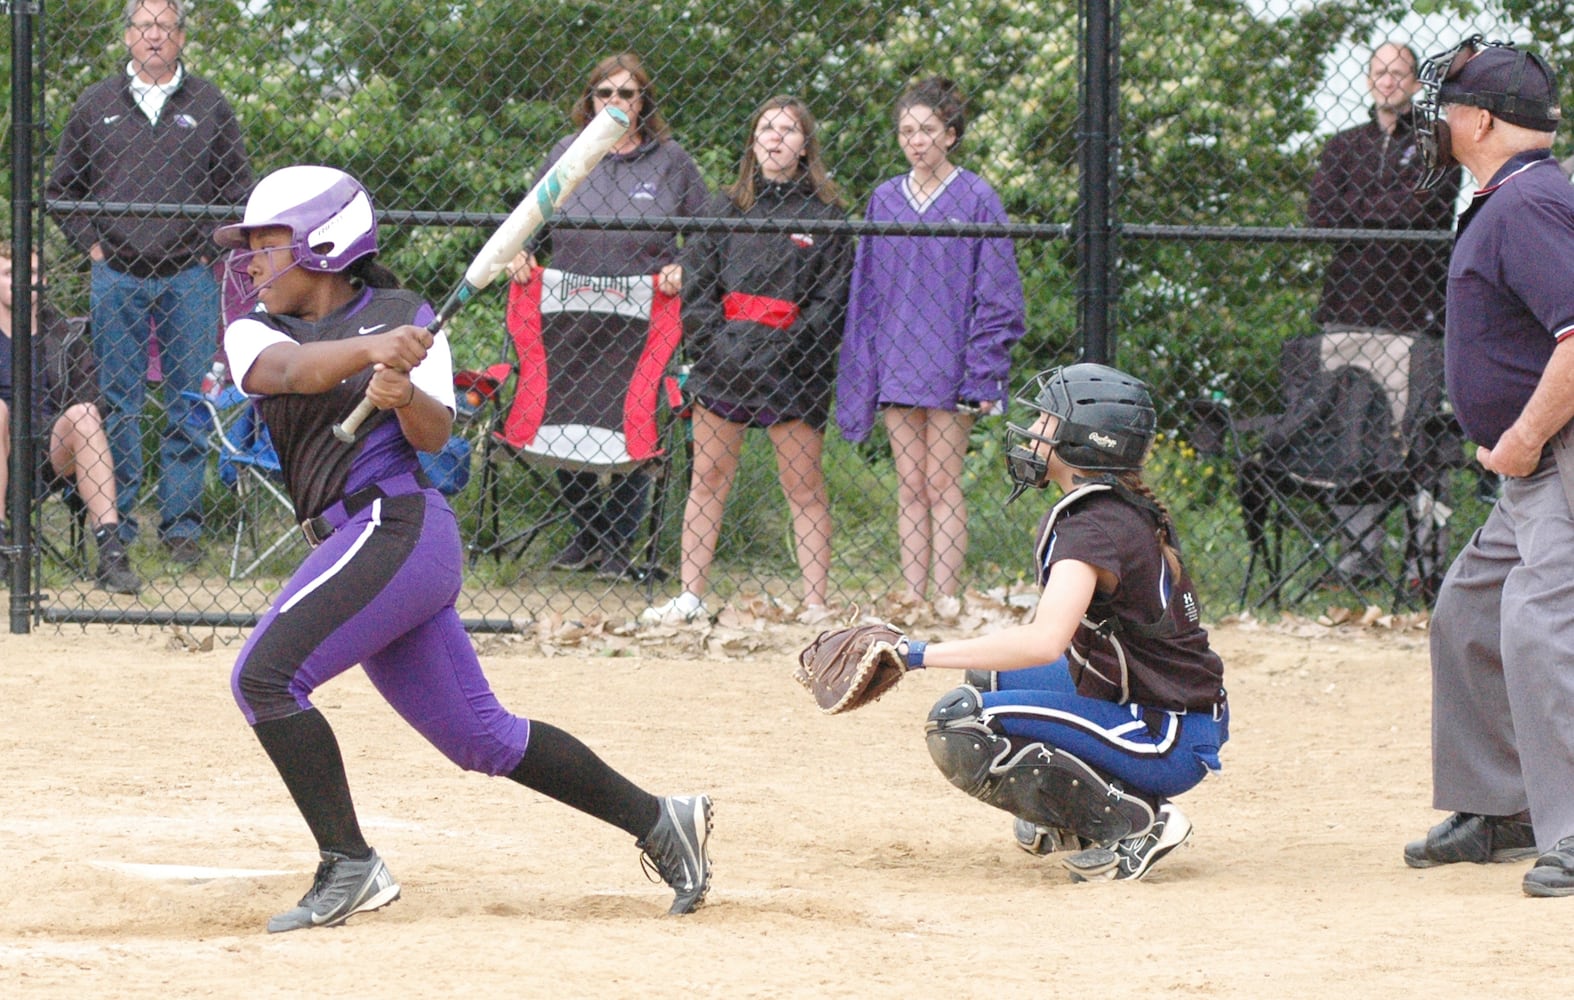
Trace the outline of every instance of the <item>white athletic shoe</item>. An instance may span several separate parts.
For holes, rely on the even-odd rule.
[[[709,612],[702,598],[688,591],[684,591],[676,597],[666,602],[647,608],[639,614],[639,622],[644,625],[677,625],[692,622],[701,618],[709,618]]]
[[[366,860],[356,860],[334,851],[323,851],[312,886],[296,907],[270,919],[266,928],[271,933],[342,924],[353,914],[377,909],[399,898],[401,887],[394,879],[381,858],[375,851]]]

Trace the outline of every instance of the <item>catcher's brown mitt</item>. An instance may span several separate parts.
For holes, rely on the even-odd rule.
[[[852,710],[874,701],[897,684],[908,668],[896,645],[904,639],[903,634],[887,624],[864,624],[821,633],[801,654],[793,677],[813,694],[822,711],[830,715]]]

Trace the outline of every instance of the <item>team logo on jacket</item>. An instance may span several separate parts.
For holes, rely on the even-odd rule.
[[[814,247],[814,239],[812,235],[800,233],[794,233],[789,236],[795,246],[804,249],[808,249]]]
[[[630,194],[631,200],[655,200],[657,196],[657,187],[654,182],[647,181],[637,184]]]
[[[190,129],[196,127],[197,123],[195,118],[191,115],[182,113],[177,115],[174,119],[174,124],[178,127]]]

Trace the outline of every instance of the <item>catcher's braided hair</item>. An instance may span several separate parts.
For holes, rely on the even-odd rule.
[[[1157,540],[1164,557],[1172,572],[1178,574],[1181,568],[1180,555],[1174,541],[1177,536],[1172,517],[1166,506],[1143,480],[1138,470],[1126,470],[1116,474],[1115,478],[1120,485],[1151,505],[1158,512],[1159,524],[1155,532]]]

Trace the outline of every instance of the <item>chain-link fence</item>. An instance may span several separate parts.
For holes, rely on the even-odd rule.
[[[1457,181],[1422,197],[1406,101],[1416,85],[1410,55],[1375,43],[1399,36],[1383,5],[1178,4],[1119,9],[1110,68],[1117,98],[1108,127],[1089,121],[1083,7],[1001,0],[763,4],[687,2],[634,6],[494,0],[418,5],[382,0],[94,3],[47,2],[33,20],[34,150],[23,174],[44,287],[34,337],[90,344],[99,371],[43,366],[35,500],[9,506],[34,518],[36,611],[46,619],[245,623],[261,613],[306,546],[253,406],[227,385],[220,339],[223,262],[209,237],[263,175],[292,164],[331,164],[364,182],[381,216],[378,260],[434,303],[457,283],[467,261],[588,116],[610,104],[639,126],[574,194],[519,268],[446,326],[457,376],[455,440],[428,472],[451,489],[471,563],[461,612],[477,627],[511,627],[549,613],[629,619],[654,604],[672,620],[730,604],[816,618],[819,606],[936,603],[1024,584],[1041,499],[1004,507],[1003,423],[1033,416],[1006,398],[1035,371],[1077,358],[1089,314],[1109,305],[1108,359],[1152,384],[1161,430],[1144,476],[1176,514],[1193,572],[1216,615],[1244,601],[1424,601],[1426,578],[1481,518],[1492,484],[1459,463],[1432,368]],[[1319,451],[1346,455],[1303,476],[1259,441],[1286,428],[1258,417],[1320,406],[1364,419],[1357,431],[1307,413]],[[1088,142],[1111,141],[1110,226],[1079,222]],[[1423,57],[1476,30],[1505,37],[1513,21],[1484,15],[1473,22],[1406,22],[1404,39]],[[1302,356],[1281,346],[1313,335],[1314,381],[1329,392],[1299,393],[1280,370]],[[1570,37],[1567,11],[1520,6],[1543,38]],[[1087,234],[1114,236],[1107,261],[1087,254]],[[114,477],[91,471],[109,453]]]

